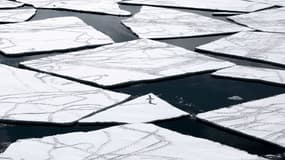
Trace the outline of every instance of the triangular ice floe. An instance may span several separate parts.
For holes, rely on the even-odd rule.
[[[188,113],[178,109],[153,94],[149,94],[137,98],[133,100],[124,103],[111,108],[101,112],[97,113],[94,115],[86,118],[79,121],[81,123],[101,123],[107,122],[130,123],[138,123],[149,122],[168,119],[175,118],[187,115],[189,115]]]

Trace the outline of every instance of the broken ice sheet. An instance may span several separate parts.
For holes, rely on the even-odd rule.
[[[279,6],[285,6],[285,1],[283,0],[249,0],[249,1],[262,3],[274,5]]]
[[[270,7],[271,5],[264,4],[260,3],[251,2],[240,0],[202,0],[204,1],[198,0],[149,0],[123,0],[119,3],[128,4],[134,4],[149,5],[165,7],[190,8],[198,9],[214,10],[227,11],[250,12]]]
[[[85,1],[79,0],[18,0],[24,3],[32,5],[37,8],[57,9],[64,9],[76,11],[91,12],[98,13],[102,13],[116,15],[131,15],[131,13],[127,11],[123,10],[120,9],[118,4],[116,3],[120,0],[83,0]]]
[[[236,22],[258,30],[270,32],[276,32],[285,33],[285,8],[277,8],[273,9],[255,12],[247,14],[240,15],[234,16],[228,18]]]
[[[15,8],[25,5],[22,3],[8,0],[0,0],[0,9],[9,8]]]
[[[100,110],[120,102],[128,98],[128,95],[113,92],[77,83],[45,74],[15,68],[4,65],[0,65],[0,82],[0,121],[18,122],[39,123],[69,124],[77,121],[81,118]]]
[[[196,36],[201,36],[218,34],[231,33],[242,31],[249,30],[248,28],[235,24],[215,19],[188,12],[171,9],[168,9],[156,7],[149,7],[145,6],[141,8],[140,12],[136,14],[132,17],[124,20],[122,20],[123,24],[130,28],[137,35],[142,38],[154,38],[152,39],[170,38],[189,37]]]
[[[233,67],[220,70],[212,74],[212,75],[220,77],[236,78],[237,79],[249,80],[265,82],[283,85],[285,85],[285,70],[273,69],[262,68],[258,67],[240,66],[233,66]]]
[[[74,52],[23,62],[21,64],[29,68],[30,68],[67,77],[70,77],[74,79],[96,83],[102,86],[112,86],[127,83],[131,83],[137,81],[152,80],[181,75],[192,73],[196,73],[215,70],[231,66],[235,64],[226,61],[220,60],[199,54],[174,45],[146,39],[136,40],[108,45],[102,47]]]
[[[57,18],[51,18],[42,20],[0,25],[0,49],[4,54],[9,55],[21,55],[33,53],[38,52],[44,52],[51,51],[72,49],[82,47],[98,45],[108,44],[113,42],[111,38],[101,32],[86,24],[83,21],[76,17],[61,17]]]
[[[285,94],[279,95],[263,99],[252,101],[245,103],[236,105],[229,107],[203,113],[196,115],[200,118],[220,126],[234,130],[242,133],[262,139],[281,146],[285,148],[285,132],[284,134],[285,126]]]
[[[285,34],[272,33],[258,32],[242,32],[235,34],[204,45],[198,46],[197,49],[199,50],[221,54],[231,56],[235,56],[255,60],[263,61],[277,64],[281,65],[285,65],[285,56],[284,52],[285,48]]]
[[[36,11],[35,9],[31,8],[27,9],[1,9],[0,12],[0,23],[5,23],[22,22],[28,20],[33,16],[35,15]]]
[[[165,101],[161,99],[153,94],[149,94],[137,98],[114,107],[86,118],[79,121],[81,123],[101,123],[108,122],[131,123],[136,123],[151,122],[153,121],[169,119],[189,115],[188,113],[178,109],[173,106]]]
[[[28,139],[19,140],[9,146],[4,153],[0,154],[0,159],[19,160],[45,160],[49,159],[58,160],[98,160],[112,160],[110,159],[137,160],[188,160],[195,156],[195,160],[207,160],[211,159],[218,160],[265,160],[265,159],[234,148],[230,147],[208,140],[185,135],[150,124],[133,124],[127,125],[117,126],[95,131],[85,132],[76,132],[40,138]],[[31,152],[31,149],[36,149],[36,152]]]

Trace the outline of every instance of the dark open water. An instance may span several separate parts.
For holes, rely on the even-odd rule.
[[[215,78],[208,73],[179,77],[166,80],[149,83],[139,83],[127,86],[112,88],[112,90],[128,93],[134,96],[140,96],[152,92],[165,100],[181,109],[194,114],[211,110],[256,99],[268,97],[285,92],[285,88],[265,84],[227,79]],[[254,154],[263,155],[285,153],[285,149],[269,143],[227,130],[199,121],[189,117],[186,117],[177,119],[157,122],[157,125],[185,134],[208,139],[241,149]],[[110,36],[116,42],[121,42],[136,39],[138,38],[121,24],[120,20],[127,17],[121,17],[105,15],[83,13],[66,11],[46,10],[40,9],[32,20],[63,16],[76,16],[80,18],[90,25]],[[0,122],[0,152],[4,151],[7,146],[18,139],[40,137],[75,131],[85,131],[94,130],[111,126],[117,124],[101,124],[85,126],[41,126],[2,124]],[[227,35],[219,36],[207,36],[201,37],[161,40],[161,41],[173,44],[192,50],[197,46],[223,37]],[[61,53],[51,53],[39,55],[18,57],[6,57],[0,54],[0,63],[16,66],[22,61]],[[209,55],[233,61],[234,63],[256,66],[264,66],[272,68],[277,68],[279,67],[240,59],[235,59],[213,55]],[[140,6],[131,6],[121,5],[121,8],[135,13],[139,11]],[[185,10],[211,17],[212,12],[207,11],[189,10]],[[237,101],[228,99],[233,96],[238,96],[244,99]],[[214,17],[225,21],[226,17]]]

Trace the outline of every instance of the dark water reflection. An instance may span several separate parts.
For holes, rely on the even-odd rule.
[[[139,83],[127,86],[112,89],[118,91],[130,94],[134,96],[140,96],[151,92],[155,94],[181,109],[194,114],[232,105],[252,100],[271,96],[285,92],[285,88],[281,87],[257,83],[217,78],[212,77],[209,73],[196,75],[179,77],[152,83]],[[158,125],[181,133],[209,139],[215,141],[241,149],[259,155],[272,154],[285,152],[283,148],[249,137],[222,129],[188,117],[173,120],[157,122]],[[121,17],[64,11],[41,9],[37,13],[32,20],[63,16],[76,16],[80,18],[90,25],[112,37],[115,42],[121,42],[136,39],[138,38],[119,22],[126,17]],[[100,124],[89,126],[81,126],[77,125],[68,127],[50,126],[14,125],[0,125],[0,152],[4,150],[8,144],[22,138],[33,138],[77,131],[87,131],[99,129],[114,125],[115,124]],[[177,45],[193,51],[197,46],[223,37],[227,35],[221,35],[219,36],[213,36],[189,38],[159,40],[161,41]],[[18,66],[19,62],[61,53],[55,52],[53,53],[29,56],[15,57],[6,57],[0,54],[0,63],[3,63],[14,66]],[[213,55],[212,56],[232,61],[239,64],[255,66],[264,66],[272,68],[278,68],[278,67],[267,64]],[[135,13],[139,11],[140,6],[131,6],[121,5],[121,8]],[[189,11],[211,17],[212,12],[193,10]],[[242,100],[232,100],[228,97],[239,96]],[[226,17],[214,17],[226,21]]]

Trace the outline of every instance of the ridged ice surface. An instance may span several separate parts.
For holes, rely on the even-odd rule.
[[[269,142],[274,143],[283,147],[285,147],[285,107],[284,109],[285,101],[285,94],[279,95],[263,99],[252,101],[245,103],[236,105],[229,107],[207,112],[205,113],[198,114],[198,117],[205,120],[220,126],[234,130],[242,133],[262,139]]]
[[[130,15],[131,13],[127,11],[123,10],[120,9],[118,4],[116,3],[120,0],[72,0],[18,0],[24,3],[32,5],[37,8],[56,9],[63,9],[77,11],[100,13],[116,15]]]
[[[211,35],[227,33],[232,33],[241,31],[250,30],[248,28],[235,24],[215,19],[192,13],[177,10],[173,9],[169,9],[156,7],[151,7],[143,6],[140,11],[132,17],[127,19],[123,20],[123,24],[130,28],[133,32],[141,38],[151,38],[153,39],[170,38],[189,37]]]
[[[37,123],[44,123],[67,124],[73,123],[86,116],[97,111],[101,110],[118,103],[128,98],[128,95],[122,94],[101,89],[84,85],[81,84],[45,74],[15,68],[3,65],[0,65],[0,74],[2,75],[0,78],[1,83],[0,86],[1,93],[0,94],[0,121],[18,122]]]
[[[80,123],[99,123],[110,122],[131,123],[138,123],[151,122],[153,121],[169,119],[189,115],[188,113],[178,109],[173,106],[155,95],[150,93],[127,102],[116,106],[112,108],[96,114],[81,120],[80,119]]]
[[[255,60],[261,61],[268,62],[281,65],[285,65],[285,56],[284,52],[285,48],[285,34],[272,33],[258,32],[242,32],[218,40],[204,45],[198,46],[197,49],[224,55],[240,57]]]
[[[20,55],[40,52],[44,52],[61,50],[65,50],[83,47],[106,44],[113,42],[111,38],[101,32],[98,31],[94,28],[84,23],[83,21],[76,17],[60,17],[56,18],[52,18],[34,21],[24,22],[20,23],[8,24],[0,25],[0,51],[7,55]]]
[[[207,160],[211,159],[220,160],[264,160],[263,158],[211,141],[184,135],[150,124],[134,124],[130,125],[118,126],[96,131],[86,132],[75,132],[67,134],[51,136],[49,137],[20,140],[10,145],[6,151],[0,155],[0,159],[17,160],[98,160],[116,160],[120,159],[129,160],[145,160],[149,159],[154,160],[188,160],[192,158],[196,160]],[[35,148],[37,150],[31,153],[31,148]]]
[[[23,3],[13,1],[7,0],[0,0],[0,9],[9,8],[16,8],[24,5],[23,4]]]
[[[194,73],[216,70],[234,65],[232,63],[202,55],[185,49],[180,47],[156,41],[145,39],[140,39],[131,41],[113,44],[93,49],[84,50],[76,52],[68,53],[62,55],[52,56],[34,60],[23,62],[21,64],[27,67],[46,72],[68,77],[75,79],[95,83],[104,86],[111,86],[140,81],[161,79],[164,78]]]
[[[149,5],[165,7],[189,8],[201,9],[212,10],[229,11],[250,12],[270,7],[270,5],[259,3],[250,2],[241,0],[202,0],[204,1],[198,0],[122,0],[121,3],[128,4],[134,4]]]

